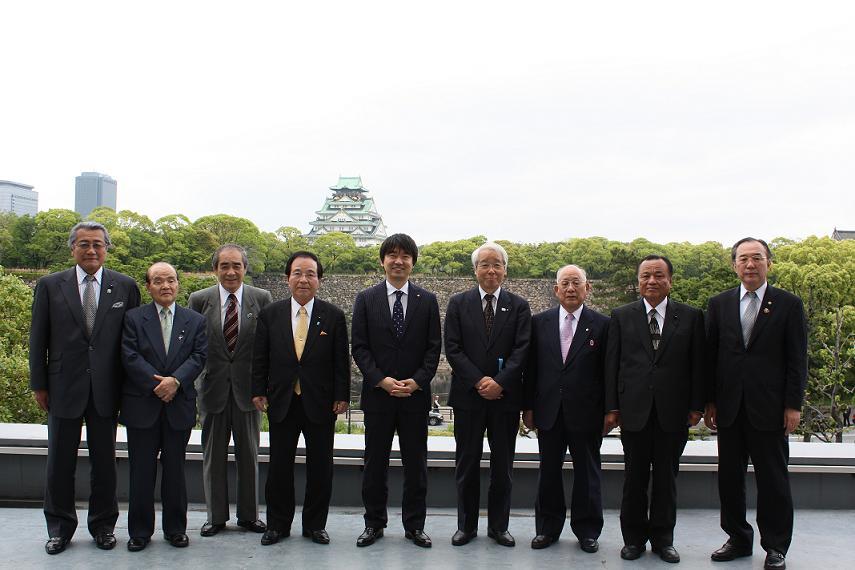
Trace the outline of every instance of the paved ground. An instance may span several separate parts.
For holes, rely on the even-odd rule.
[[[608,510],[599,553],[591,555],[581,552],[567,525],[561,540],[550,548],[538,551],[530,550],[529,543],[534,533],[533,511],[513,511],[510,529],[519,544],[513,549],[499,546],[485,536],[486,519],[481,520],[481,535],[467,546],[451,547],[450,538],[456,527],[455,511],[447,509],[430,509],[426,529],[435,542],[432,549],[420,549],[404,539],[398,510],[390,511],[390,524],[385,537],[371,547],[355,548],[355,540],[363,526],[361,511],[336,508],[331,512],[327,528],[332,540],[329,546],[316,545],[299,535],[299,517],[293,528],[295,535],[273,546],[263,547],[259,544],[260,535],[244,532],[234,525],[213,538],[201,538],[198,532],[206,517],[201,505],[193,505],[189,517],[190,547],[185,549],[170,547],[157,533],[152,543],[142,553],[129,553],[126,549],[127,533],[125,504],[116,533],[119,544],[114,551],[104,552],[97,549],[83,527],[68,549],[60,555],[50,557],[44,553],[45,529],[41,509],[0,508],[0,568],[152,568],[156,567],[205,568],[264,568],[273,567],[322,569],[329,568],[395,568],[470,569],[492,567],[543,568],[630,568],[635,570],[672,568],[648,550],[642,558],[633,562],[622,561],[619,556],[621,542],[617,512]],[[809,568],[813,570],[852,569],[855,532],[855,511],[803,511],[796,512],[796,533],[787,562],[790,569]],[[682,568],[716,568],[720,570],[762,569],[763,553],[757,543],[754,557],[726,564],[710,562],[709,553],[724,541],[718,525],[718,512],[713,510],[681,510],[678,515],[676,545],[682,557]],[[80,520],[85,520],[85,512],[79,511]]]

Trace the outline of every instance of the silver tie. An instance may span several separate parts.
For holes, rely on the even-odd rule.
[[[747,348],[759,310],[760,302],[755,292],[752,291],[745,294],[749,299],[748,305],[742,317],[741,321],[744,345]]]
[[[166,308],[161,308],[160,314],[161,318],[161,324],[165,353],[168,353],[172,330],[171,310]]]
[[[87,274],[84,279],[85,282],[83,296],[83,311],[87,335],[91,336],[94,326],[97,309],[97,304],[94,283],[96,278],[92,275]]]

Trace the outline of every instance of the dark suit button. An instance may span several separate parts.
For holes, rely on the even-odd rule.
[[[90,373],[93,371],[89,368],[87,368],[86,371],[86,373]]]
[[[90,351],[94,351],[95,349],[95,347],[94,346],[90,346],[88,347]]]

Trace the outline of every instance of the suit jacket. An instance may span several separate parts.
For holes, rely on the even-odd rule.
[[[441,350],[441,327],[437,300],[434,294],[410,282],[403,336],[399,339],[395,335],[384,281],[360,292],[355,299],[351,328],[353,357],[364,378],[361,395],[361,410],[371,412],[390,412],[397,409],[406,412],[427,412],[431,404],[430,383],[435,375]],[[379,381],[388,376],[399,380],[411,378],[421,387],[408,398],[395,398],[378,386]]]
[[[708,399],[717,405],[717,424],[726,427],[732,424],[743,405],[748,419],[754,427],[760,430],[776,430],[782,427],[784,408],[801,410],[807,378],[807,330],[802,301],[788,292],[768,285],[747,348],[743,340],[739,304],[739,287],[724,292],[710,299],[708,310],[708,364],[710,383]]]
[[[294,391],[295,381],[299,379],[303,404],[306,416],[313,423],[334,421],[333,405],[334,401],[349,401],[350,377],[350,367],[346,321],[343,311],[331,303],[315,298],[310,319],[308,333],[301,359],[297,359],[292,328],[291,298],[270,304],[263,309],[258,320],[253,351],[252,397],[263,396],[268,397],[268,418],[274,422],[281,422],[287,414]]]
[[[559,306],[549,309],[534,316],[532,324],[532,339],[524,380],[526,392],[526,409],[533,409],[536,426],[540,429],[552,429],[560,417],[569,431],[601,432],[603,426],[605,399],[605,359],[608,334],[609,318],[587,307],[583,306],[566,360],[561,352],[559,325]]]
[[[618,409],[621,413],[622,429],[639,432],[647,423],[654,402],[661,430],[674,432],[686,429],[689,411],[703,411],[704,401],[705,373],[705,340],[702,311],[668,298],[665,317],[659,349],[654,352],[649,332],[648,317],[642,300],[619,307],[612,312],[608,335],[605,375],[606,383],[606,411]]]
[[[127,374],[122,393],[121,411],[119,421],[130,428],[148,428],[154,424],[164,408],[169,425],[175,430],[192,429],[196,420],[196,391],[193,382],[205,365],[207,353],[206,321],[202,316],[176,304],[168,355],[165,351],[158,308],[153,302],[127,312],[122,339],[122,358]],[[179,380],[180,386],[173,400],[165,404],[152,391],[158,383],[153,377],[154,375],[173,376]]]
[[[76,268],[66,270],[48,275],[39,280],[34,293],[29,350],[30,388],[34,390],[46,389],[50,394],[50,413],[62,418],[77,418],[83,415],[91,392],[97,413],[104,417],[116,416],[124,371],[121,365],[120,344],[123,320],[126,312],[140,304],[140,292],[134,280],[123,274],[104,268],[96,317],[91,337],[87,335],[77,280]]]
[[[462,409],[476,409],[488,406],[517,411],[521,410],[524,400],[522,376],[528,352],[531,330],[531,313],[528,302],[524,299],[503,289],[497,299],[494,322],[491,335],[487,338],[479,287],[450,297],[445,320],[445,354],[452,368],[452,378],[449,405]],[[503,387],[503,398],[490,401],[480,396],[474,386],[484,376],[490,376]]]
[[[205,368],[194,383],[199,395],[198,402],[200,413],[208,413],[217,414],[223,412],[228,402],[229,392],[233,394],[234,401],[242,412],[250,412],[256,410],[251,400],[252,386],[251,370],[253,345],[257,321],[262,309],[272,301],[271,295],[268,291],[244,284],[239,316],[239,333],[234,352],[228,350],[223,331],[219,288],[219,284],[190,294],[187,307],[205,316],[208,324],[208,356]]]

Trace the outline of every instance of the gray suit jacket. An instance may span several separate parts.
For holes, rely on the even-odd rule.
[[[239,314],[239,334],[237,344],[233,354],[228,351],[223,333],[219,291],[219,284],[193,293],[188,300],[189,308],[203,315],[207,319],[208,342],[208,357],[206,367],[196,380],[196,386],[200,413],[221,413],[228,402],[228,396],[231,388],[236,403],[243,412],[256,410],[251,401],[251,376],[252,354],[257,318],[263,308],[272,301],[271,292],[244,284],[242,303]]]

